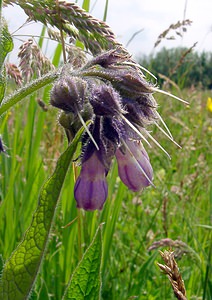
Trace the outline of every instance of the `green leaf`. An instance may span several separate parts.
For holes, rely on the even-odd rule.
[[[72,275],[70,282],[63,298],[63,300],[71,299],[74,300],[95,300],[100,299],[101,285],[101,276],[100,272],[101,270],[102,248],[102,228],[101,224],[98,228],[94,238],[90,245],[86,251],[82,259]]]
[[[58,44],[54,52],[54,55],[52,60],[52,64],[56,67],[58,67],[60,63],[61,56],[62,50],[62,45],[60,44]]]
[[[8,30],[6,22],[3,19],[0,19],[0,104],[2,101],[4,96],[6,84],[6,78],[4,65],[4,61],[7,55],[13,48],[13,41],[11,36]]]
[[[2,21],[2,27],[1,34],[0,45],[1,49],[0,58],[0,65],[1,69],[2,67],[7,54],[12,51],[13,47],[13,41],[11,36],[8,30],[8,28],[6,23],[3,19]]]
[[[71,144],[58,160],[54,173],[41,189],[37,208],[33,215],[30,227],[28,228],[22,241],[15,250],[4,266],[0,283],[0,299],[8,300],[11,299],[20,300],[27,299],[33,286],[45,252],[49,237],[50,230],[52,226],[58,201],[65,177],[79,140],[84,129],[81,129]]]

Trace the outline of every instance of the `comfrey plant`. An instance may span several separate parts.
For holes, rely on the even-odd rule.
[[[50,104],[60,110],[59,122],[64,127],[69,143],[67,150],[59,157],[54,173],[42,187],[39,196],[39,200],[30,225],[21,242],[15,250],[10,252],[1,272],[0,289],[0,299],[28,299],[35,283],[46,249],[61,191],[66,174],[71,164],[79,142],[81,142],[81,153],[77,161],[81,167],[79,176],[75,179],[74,196],[77,202],[77,207],[86,210],[102,210],[108,194],[107,176],[114,159],[117,161],[119,177],[130,190],[137,192],[153,184],[153,171],[149,157],[143,145],[151,146],[148,140],[152,141],[169,156],[168,152],[152,137],[147,126],[156,125],[172,142],[176,143],[165,123],[157,111],[157,103],[153,96],[157,91],[185,102],[179,98],[161,90],[155,85],[147,81],[143,73],[148,72],[134,61],[126,49],[116,41],[114,34],[107,24],[94,18],[74,3],[63,1],[7,1],[3,4],[17,4],[24,10],[31,20],[40,21],[48,28],[49,36],[60,42],[63,46],[64,65],[59,68],[43,55],[38,46],[34,44],[32,38],[23,44],[18,55],[20,62],[19,67],[5,62],[6,55],[12,50],[13,42],[4,20],[0,17],[1,24],[0,29],[0,116],[26,97],[46,86],[52,84],[50,95]],[[68,282],[63,282],[59,299],[82,299],[86,297],[90,299],[100,299],[102,244],[101,226],[99,226],[91,244]],[[7,94],[6,87],[7,78],[6,73],[13,78],[19,87],[13,94]],[[70,38],[88,51],[92,57],[89,61],[83,50],[64,42],[64,40]],[[78,230],[79,258],[81,259],[82,248],[80,214],[78,209]],[[5,155],[7,148],[0,138],[0,149],[1,155]],[[112,240],[113,230],[110,231],[108,240]],[[51,26],[55,26],[59,31],[53,32]],[[45,109],[46,103],[40,101],[40,105]]]
[[[65,65],[62,70],[58,80],[53,87],[51,93],[51,104],[56,107],[60,108],[64,112],[61,117],[61,124],[65,123],[66,131],[72,131],[72,127],[80,121],[84,127],[86,131],[82,139],[81,172],[76,182],[74,192],[77,203],[77,207],[89,210],[102,209],[104,203],[107,197],[108,191],[106,177],[110,168],[113,157],[117,159],[119,175],[123,183],[131,190],[135,192],[153,184],[153,170],[147,153],[142,143],[143,141],[149,145],[147,138],[151,138],[158,146],[166,152],[160,145],[151,135],[146,128],[148,125],[155,124],[158,126],[158,121],[162,121],[165,125],[157,111],[157,104],[153,96],[154,92],[159,91],[155,86],[147,82],[141,70],[139,65],[132,61],[130,55],[121,47],[101,53],[82,67],[73,73],[70,65]],[[87,127],[85,122],[92,119],[92,123]],[[173,139],[169,131],[166,134],[172,141]]]
[[[86,131],[82,139],[82,154],[81,159],[82,165],[81,172],[76,182],[74,192],[78,207],[88,210],[101,209],[107,197],[107,186],[106,177],[110,168],[112,160],[115,156],[118,163],[119,176],[126,186],[133,191],[139,191],[152,183],[153,173],[148,155],[143,146],[141,140],[147,141],[144,135],[148,133],[145,127],[157,120],[156,103],[152,95],[154,88],[149,84],[145,80],[137,65],[131,62],[129,55],[123,52],[122,48],[118,48],[99,55],[75,72],[74,76],[69,73],[70,66],[64,66],[59,79],[55,84],[51,92],[51,104],[63,110],[65,113],[64,117],[69,119],[70,129],[79,119],[85,127]],[[84,123],[89,119],[93,120],[88,128]]]

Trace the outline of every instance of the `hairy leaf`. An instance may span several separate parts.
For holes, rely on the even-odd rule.
[[[6,24],[4,20],[0,19],[0,104],[2,101],[4,96],[6,84],[6,78],[4,65],[4,61],[8,53],[12,51],[13,47],[13,42],[11,36],[9,32]],[[0,17],[1,19],[1,14]]]
[[[101,283],[101,275],[100,273],[101,269],[102,247],[102,239],[101,224],[97,230],[97,231],[93,240],[88,248],[85,253],[81,261],[75,270],[73,274],[68,287],[62,300],[69,300],[67,299],[78,300],[86,300],[84,299],[95,300],[100,299]]]
[[[1,24],[2,26],[1,34],[0,45],[1,49],[0,56],[0,67],[2,67],[7,54],[12,51],[13,47],[13,41],[11,36],[9,32],[6,24],[5,21],[2,20]]]
[[[62,154],[58,160],[57,165],[53,174],[47,182],[46,182],[41,190],[37,208],[33,215],[31,224],[25,234],[24,238],[6,262],[2,274],[0,285],[0,299],[9,300],[18,300],[27,299],[34,283],[42,261],[48,240],[50,230],[52,226],[54,218],[56,207],[66,174],[75,151],[80,137],[82,133],[82,129],[81,129],[67,150]]]

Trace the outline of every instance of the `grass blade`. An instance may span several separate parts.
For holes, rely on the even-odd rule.
[[[108,9],[108,4],[109,0],[106,0],[105,3],[105,7],[104,12],[103,21],[106,22]]]
[[[6,23],[2,20],[1,15],[1,5],[2,3],[0,1],[0,104],[2,101],[4,96],[6,85],[6,76],[5,72],[4,61],[8,53],[12,51],[13,47],[13,42],[10,34],[7,27]]]
[[[84,0],[83,3],[82,8],[86,10],[84,11],[87,11],[88,13],[90,5],[90,0]]]

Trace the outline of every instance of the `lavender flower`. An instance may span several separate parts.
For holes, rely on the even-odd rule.
[[[106,179],[106,173],[105,168],[101,161],[99,160],[98,156],[97,151],[94,151],[90,158],[84,162],[82,164],[81,172],[76,182],[74,190],[75,199],[77,200],[77,207],[87,210],[103,209],[102,208],[107,197],[108,191]]]
[[[148,186],[152,183],[153,175],[153,171],[149,159],[148,155],[141,143],[142,142],[127,140],[125,144],[125,150],[119,149],[116,152],[116,157],[118,164],[118,168],[119,176],[124,184],[131,190],[135,192],[139,191]]]
[[[157,112],[157,104],[153,96],[153,92],[158,91],[155,87],[146,81],[138,65],[132,61],[129,55],[123,49],[119,48],[101,54],[73,73],[69,69],[69,65],[65,66],[62,72],[61,77],[54,86],[51,93],[51,104],[63,110],[67,117],[64,126],[66,131],[75,132],[80,122],[85,128],[85,133],[82,139],[81,172],[76,182],[74,192],[75,198],[77,202],[77,207],[89,210],[102,209],[107,196],[107,186],[106,177],[110,168],[112,160],[115,157],[118,163],[119,176],[125,185],[131,190],[137,192],[152,184],[153,176],[153,170],[148,155],[141,142],[141,140],[149,144],[147,138],[151,138],[158,146],[166,152],[154,138],[149,133],[146,129],[146,126],[154,123],[160,128],[156,121],[161,121],[167,131],[161,129],[173,142],[173,139],[168,129],[162,119]],[[93,121],[88,128],[85,123],[89,118]]]
[[[83,148],[82,163],[81,171],[79,176],[76,182],[74,192],[77,203],[77,207],[86,209],[87,210],[102,209],[104,203],[107,197],[107,187],[106,176],[110,168],[111,162],[115,154],[116,149],[118,144],[116,140],[117,136],[114,131],[111,136],[105,131],[109,129],[112,131],[113,129],[110,123],[109,119],[97,116],[96,115],[94,122],[89,128],[89,129],[95,140],[98,146],[99,150],[97,150],[87,134],[84,135],[82,141]]]

